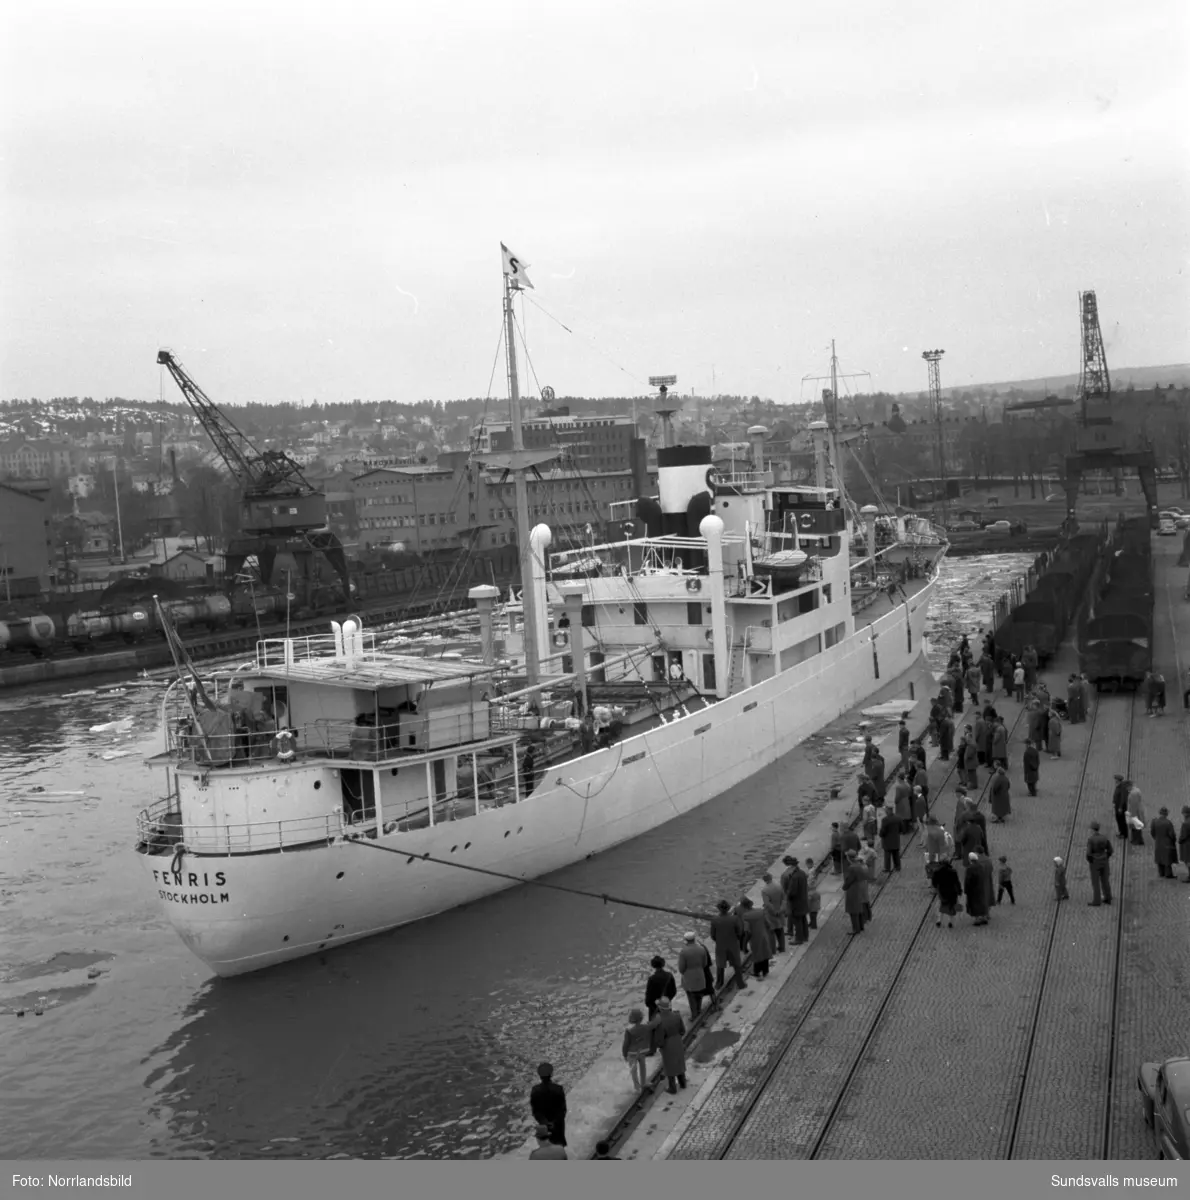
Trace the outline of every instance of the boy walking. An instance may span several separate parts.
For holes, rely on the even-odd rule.
[[[1057,901],[1070,899],[1066,881],[1066,867],[1061,857],[1054,857],[1054,875],[1055,897]]]
[[[998,888],[996,900],[997,906],[1002,902],[1003,896],[1007,893],[1012,904],[1015,905],[1015,898],[1012,880],[1012,868],[1008,865],[1007,856],[1000,856],[998,872]]]

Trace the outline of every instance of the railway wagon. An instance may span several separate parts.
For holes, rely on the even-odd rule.
[[[1079,639],[1080,671],[1100,690],[1107,686],[1115,688],[1138,687],[1151,667],[1152,655],[1152,608],[1146,613],[1131,612],[1113,613],[1093,618],[1085,624]]]
[[[53,650],[57,635],[57,630],[54,619],[46,614],[40,613],[27,616],[7,618],[0,621],[0,651],[19,652],[25,651],[39,658]]]

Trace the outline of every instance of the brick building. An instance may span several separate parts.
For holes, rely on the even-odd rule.
[[[635,423],[629,417],[571,416],[568,407],[547,411],[522,423],[524,448],[532,450],[552,448],[560,451],[562,466],[588,473],[631,470],[633,444],[639,437]],[[509,452],[512,447],[511,423],[488,421],[474,429],[473,439],[476,450],[485,453]]]

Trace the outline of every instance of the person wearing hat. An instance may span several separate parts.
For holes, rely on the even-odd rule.
[[[932,881],[939,897],[939,914],[936,920],[936,926],[941,927],[943,915],[947,917],[948,928],[953,928],[953,918],[956,914],[959,898],[962,893],[962,884],[954,867],[948,859],[942,859],[937,864],[932,875]]]
[[[1055,897],[1057,901],[1066,900],[1070,898],[1067,886],[1066,871],[1066,866],[1062,857],[1054,857],[1054,875]]]
[[[781,877],[787,923],[787,934],[795,946],[808,942],[808,915],[809,911],[807,875],[801,868],[796,859],[786,855],[783,861],[788,867]]]
[[[645,1002],[647,1013],[650,1020],[656,1015],[658,998],[663,995],[671,999],[676,998],[677,988],[673,973],[667,970],[665,960],[660,956],[654,956],[650,962],[653,972],[646,981]]]
[[[568,1160],[568,1154],[563,1146],[550,1141],[551,1132],[548,1125],[538,1124],[535,1130],[537,1145],[530,1153],[528,1157],[532,1160]]]
[[[851,935],[854,936],[863,931],[865,922],[865,911],[869,901],[867,883],[867,873],[858,862],[856,852],[848,851],[843,876],[844,909],[849,916],[851,923]],[[896,818],[890,814],[884,819],[896,822]],[[897,836],[899,840],[899,823]]]
[[[1128,835],[1127,819],[1128,809],[1128,801],[1130,786],[1122,774],[1116,773],[1114,777],[1115,783],[1112,796],[1112,800],[1118,836],[1126,839]]]
[[[1158,816],[1154,818],[1150,826],[1150,832],[1154,842],[1154,860],[1158,868],[1160,878],[1176,879],[1174,865],[1177,861],[1177,834],[1167,807],[1160,807]]]
[[[743,974],[741,948],[742,939],[745,933],[742,919],[733,913],[727,900],[721,899],[717,905],[718,913],[710,921],[710,935],[715,944],[716,986],[720,988],[724,986],[726,966],[730,962],[734,973],[734,981],[740,990],[746,990],[748,986]]]
[[[1022,757],[1022,764],[1024,780],[1030,796],[1036,796],[1039,781],[1040,755],[1037,745],[1030,739],[1026,744]]]
[[[1190,806],[1183,806],[1181,812],[1183,820],[1178,835],[1179,859],[1187,868],[1187,882],[1190,883]]]
[[[676,1093],[679,1087],[686,1088],[686,1066],[684,1042],[685,1026],[680,1014],[674,1011],[668,998],[662,996],[658,1002],[658,1014],[650,1023],[652,1034],[652,1049],[661,1053],[663,1071],[667,1079],[667,1091],[672,1094]]]
[[[543,1061],[536,1070],[541,1081],[533,1087],[530,1094],[531,1113],[536,1123],[547,1128],[549,1141],[558,1146],[566,1147],[565,1124],[567,1109],[564,1089],[553,1080],[553,1065]]]
[[[1125,779],[1125,783],[1128,788],[1128,817],[1127,822],[1130,832],[1130,844],[1144,847],[1143,830],[1146,817],[1142,794],[1138,786],[1131,779]]]
[[[688,1002],[692,1021],[699,1016],[704,997],[709,997],[713,1003],[713,982],[711,972],[711,958],[708,950],[698,942],[694,931],[688,931],[684,936],[684,944],[678,956],[677,967]]]
[[[1093,821],[1090,826],[1092,832],[1087,844],[1086,859],[1089,865],[1093,897],[1088,906],[1098,906],[1102,903],[1110,905],[1112,901],[1110,878],[1110,862],[1113,852],[1112,842],[1101,834],[1099,822]]]

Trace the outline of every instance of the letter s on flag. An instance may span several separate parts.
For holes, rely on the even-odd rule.
[[[501,243],[501,247],[503,262],[503,272],[512,282],[513,286],[527,288],[535,290],[526,273],[527,265],[517,256],[512,253],[505,244]]]

